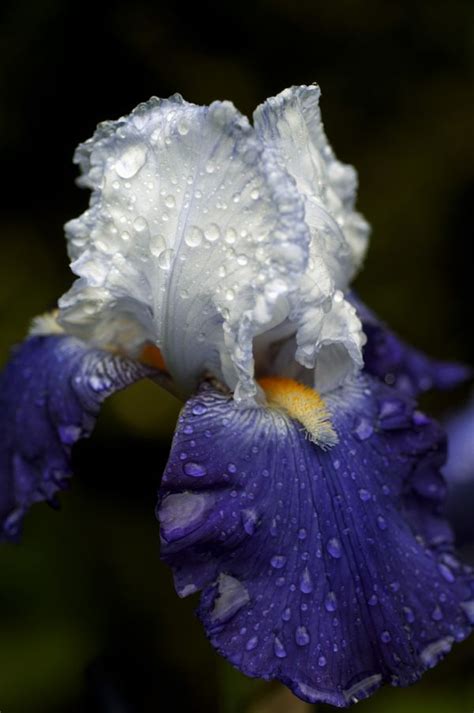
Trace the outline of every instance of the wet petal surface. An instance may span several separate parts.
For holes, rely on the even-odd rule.
[[[75,338],[55,335],[29,338],[15,350],[0,379],[0,539],[17,539],[24,514],[33,503],[45,500],[51,501],[58,490],[67,486],[71,471],[71,450],[74,443],[91,433],[102,402],[106,397],[155,371],[136,362],[99,350],[90,348]]]
[[[173,568],[176,587],[180,597],[203,589],[198,612],[213,646],[244,673],[268,679],[279,678],[303,699],[345,706],[367,696],[383,682],[407,686],[470,632],[474,613],[472,576],[452,553],[452,532],[441,515],[445,491],[438,467],[444,458],[444,436],[438,427],[413,409],[412,401],[367,376],[327,400],[340,443],[325,452],[306,439],[300,425],[273,409],[239,409],[230,397],[207,385],[184,407],[161,488],[159,508],[163,557]]]
[[[82,183],[93,190],[89,210],[66,225],[73,270],[80,278],[60,302],[62,322],[67,331],[102,345],[117,344],[130,355],[146,338],[159,346],[177,384],[187,393],[192,392],[203,371],[212,371],[240,395],[254,396],[252,338],[272,321],[274,308],[295,288],[307,264],[309,236],[304,219],[303,201],[293,181],[275,159],[273,150],[264,146],[245,117],[229,102],[215,102],[209,106],[195,106],[176,95],[166,100],[152,99],[118,121],[101,124],[93,138],[78,148],[76,159],[83,172]]]

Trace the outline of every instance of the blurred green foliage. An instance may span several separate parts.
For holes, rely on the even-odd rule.
[[[339,158],[356,165],[360,179],[359,206],[374,227],[366,266],[356,285],[364,299],[409,340],[434,355],[474,362],[472,324],[472,206],[474,202],[473,82],[474,50],[474,6],[471,2],[405,3],[351,0],[323,4],[309,0],[242,0],[237,4],[201,2],[190,5],[157,2],[65,3],[58,0],[4,2],[0,55],[0,146],[4,183],[1,216],[0,308],[1,358],[6,359],[10,345],[22,338],[31,317],[51,307],[70,282],[61,224],[83,211],[88,196],[74,187],[75,169],[70,162],[75,145],[89,136],[98,121],[119,116],[154,93],[163,97],[177,90],[196,103],[229,97],[247,114],[266,97],[290,84],[317,81],[322,86],[325,127]],[[196,601],[180,601],[174,593],[169,571],[159,562],[157,526],[153,516],[156,492],[180,405],[152,384],[139,384],[107,402],[92,441],[80,445],[75,452],[77,477],[58,514],[41,504],[27,518],[23,544],[0,550],[0,708],[3,713],[148,713],[163,709],[228,713],[278,711],[297,713],[309,708],[271,684],[248,680],[214,655],[192,613]],[[470,713],[474,704],[474,643],[459,644],[444,663],[409,690],[385,689],[356,709],[362,713]],[[463,395],[431,397],[426,403],[440,412]]]

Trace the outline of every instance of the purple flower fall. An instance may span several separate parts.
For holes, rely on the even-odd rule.
[[[353,169],[337,161],[322,129],[317,86],[288,89],[256,109],[253,126],[227,101],[200,108],[177,96],[140,105],[130,116],[100,125],[92,139],[80,146],[75,157],[82,170],[81,183],[93,190],[89,210],[66,226],[71,266],[78,278],[53,314],[36,318],[29,336],[14,352],[0,379],[0,523],[3,541],[18,540],[25,511],[38,500],[52,501],[71,476],[71,449],[77,440],[90,435],[103,399],[139,379],[150,378],[180,395],[184,402],[158,497],[162,557],[171,567],[179,597],[202,590],[198,615],[214,648],[248,676],[280,680],[304,700],[343,707],[368,696],[383,683],[410,685],[471,632],[474,621],[474,576],[455,554],[451,528],[444,515],[446,487],[440,471],[447,455],[443,429],[417,409],[414,399],[424,389],[451,387],[468,375],[464,367],[432,361],[398,339],[350,291],[350,281],[362,263],[368,240],[369,226],[354,208],[357,178]]]

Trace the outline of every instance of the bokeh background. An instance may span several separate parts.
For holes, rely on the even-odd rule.
[[[241,0],[237,2],[117,2],[102,6],[99,1],[19,0],[2,3],[0,58],[0,170],[2,177],[0,227],[0,359],[6,360],[10,344],[22,339],[31,317],[51,307],[70,284],[62,224],[84,210],[89,196],[74,186],[76,170],[71,161],[75,145],[91,135],[97,122],[122,115],[153,94],[166,96],[177,91],[198,104],[227,97],[248,115],[259,102],[290,84],[318,81],[323,91],[322,109],[327,133],[340,158],[357,166],[360,178],[359,207],[374,226],[371,248],[357,287],[362,297],[410,341],[434,355],[474,363],[472,319],[474,164],[473,124],[474,5],[471,1],[407,2],[284,0]],[[45,505],[36,506],[27,519],[23,544],[0,549],[0,710],[4,713],[146,713],[166,710],[214,713],[294,713],[332,710],[303,704],[275,684],[249,681],[212,652],[193,614],[196,601],[176,598],[168,570],[159,562],[158,531],[153,512],[157,488],[180,405],[152,384],[140,384],[109,400],[92,439],[77,446],[74,456],[76,475],[71,492],[61,497],[62,509],[56,513]],[[470,713],[474,707],[474,642],[465,642],[412,689],[385,689],[357,708],[358,713]],[[462,402],[468,389],[427,398],[423,403],[441,416]]]

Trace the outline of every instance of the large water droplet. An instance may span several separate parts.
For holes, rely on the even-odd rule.
[[[302,574],[300,582],[300,592],[308,594],[313,591],[313,585],[310,573],[308,569],[309,568],[305,568]]]
[[[162,235],[153,235],[150,239],[150,251],[154,257],[159,257],[166,249],[166,243]]]
[[[203,233],[202,233],[201,229],[196,226],[192,226],[186,230],[184,238],[186,244],[190,247],[196,247],[200,245],[202,241],[203,237]]]
[[[331,591],[326,596],[324,604],[325,608],[328,612],[332,612],[336,610],[337,608],[337,600],[336,595],[335,593]]]
[[[158,257],[158,265],[162,270],[166,271],[170,269],[172,265],[173,259],[175,254],[173,249],[165,249]]]
[[[355,425],[354,432],[358,439],[361,441],[367,440],[373,433],[373,427],[368,420],[364,418],[359,418]]]
[[[259,637],[255,636],[248,640],[245,647],[247,652],[248,650],[249,652],[253,650],[257,647],[258,643],[258,638]]]
[[[204,236],[208,242],[214,242],[218,240],[220,236],[220,228],[216,223],[212,223],[206,228],[204,232]]]
[[[326,547],[328,552],[333,558],[337,559],[341,558],[342,554],[341,544],[338,539],[334,537],[329,540]]]
[[[207,471],[204,465],[197,463],[189,461],[190,462],[185,463],[183,469],[185,474],[192,477],[202,477],[206,475]]]
[[[305,626],[298,626],[295,631],[295,637],[296,643],[300,646],[306,646],[310,641],[310,636]]]
[[[279,658],[284,658],[288,655],[281,641],[278,637],[275,637],[274,642],[274,649],[275,655]]]
[[[451,569],[446,565],[442,563],[438,564],[438,569],[441,574],[446,581],[450,583],[452,583],[455,581],[455,577]]]
[[[286,562],[286,557],[282,555],[276,555],[271,558],[270,562],[272,567],[276,569],[280,569],[283,568]]]
[[[386,630],[385,630],[381,633],[380,638],[383,643],[388,643],[391,641],[391,637],[390,633]]]
[[[324,668],[326,666],[327,662],[326,658],[322,655],[321,655],[318,660],[318,665],[322,668]]]
[[[193,407],[191,412],[195,415],[199,416],[204,414],[207,412],[207,408],[205,405],[200,403],[196,403]]]
[[[134,176],[144,165],[146,158],[146,150],[144,146],[137,145],[127,148],[116,163],[115,168],[116,172],[121,178],[128,179]]]
[[[359,498],[364,502],[369,501],[371,498],[372,497],[370,492],[367,490],[362,488],[358,491],[359,493]]]
[[[139,216],[134,220],[133,225],[134,229],[138,232],[143,232],[147,227],[147,223],[146,219],[142,216]]]

